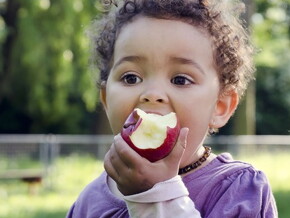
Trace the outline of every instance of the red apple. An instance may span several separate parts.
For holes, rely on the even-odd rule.
[[[137,108],[131,113],[127,119],[121,132],[122,137],[132,149],[134,149],[137,153],[146,158],[150,161],[154,162],[161,159],[165,157],[170,153],[174,146],[176,142],[180,129],[175,112],[172,112],[166,115],[160,115],[151,113],[147,113]]]

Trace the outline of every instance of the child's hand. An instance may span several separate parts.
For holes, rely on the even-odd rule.
[[[153,187],[156,183],[167,180],[177,175],[181,159],[183,155],[186,145],[186,141],[188,132],[188,128],[181,128],[179,136],[177,142],[175,146],[168,156],[156,162],[151,162],[137,154],[134,150],[127,145],[120,135],[115,136],[114,141],[110,149],[106,155],[104,161],[104,166],[106,171],[111,178],[115,180],[121,193],[125,195],[130,195],[139,193],[147,190]]]

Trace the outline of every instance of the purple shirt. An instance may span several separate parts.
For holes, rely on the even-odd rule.
[[[183,181],[189,192],[190,197],[201,214],[201,217],[223,217],[227,218],[234,217],[268,217],[266,218],[278,217],[276,206],[270,186],[266,177],[261,171],[257,171],[249,164],[233,160],[229,154],[225,153],[218,156],[210,163],[206,166],[194,172],[183,177]],[[125,202],[114,196],[109,189],[106,179],[108,175],[104,172],[101,176],[88,185],[71,208],[67,215],[68,218],[74,217],[79,218],[108,217],[113,218],[130,217]]]

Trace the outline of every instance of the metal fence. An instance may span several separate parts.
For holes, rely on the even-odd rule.
[[[255,152],[272,152],[270,153],[277,152],[290,152],[290,135],[240,135],[238,136],[232,135],[228,136],[216,136],[208,138],[205,143],[212,146],[213,150],[220,151],[225,151],[229,152],[234,155],[248,155],[255,154]]]
[[[105,154],[108,150],[113,140],[113,135],[31,135],[18,135],[10,134],[6,135],[0,134],[0,172],[18,169],[23,169],[30,167],[41,168],[45,173],[57,157],[70,155],[74,153],[83,154],[88,154],[92,155],[96,158],[102,160]],[[206,139],[205,144],[211,146],[215,152],[219,152],[228,151],[234,155],[245,154],[255,154],[256,150],[270,152],[281,151],[290,153],[290,135],[274,135],[260,136],[254,135],[252,136],[248,135],[246,136],[213,136]]]
[[[112,141],[112,135],[38,135],[18,135],[10,134],[6,135],[0,134],[0,171],[15,169],[24,169],[26,164],[33,168],[40,168],[44,171],[47,171],[50,165],[52,165],[55,159],[60,156],[67,156],[76,153],[80,154],[84,153],[92,155],[101,160],[109,148]]]

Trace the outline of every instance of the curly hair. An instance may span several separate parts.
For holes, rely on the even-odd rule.
[[[112,6],[110,12],[101,20],[94,20],[89,31],[89,35],[92,45],[92,63],[97,66],[100,72],[99,84],[107,80],[110,72],[115,43],[119,33],[123,26],[128,23],[133,21],[136,16],[144,16],[161,19],[180,20],[196,27],[202,28],[206,30],[211,38],[213,45],[214,62],[219,78],[222,92],[235,88],[241,98],[250,80],[254,78],[254,68],[252,59],[253,53],[253,47],[249,39],[249,35],[244,27],[240,16],[243,8],[243,4],[233,0],[231,4],[225,0],[129,0],[120,0],[121,3],[118,7],[115,0],[108,3]]]

